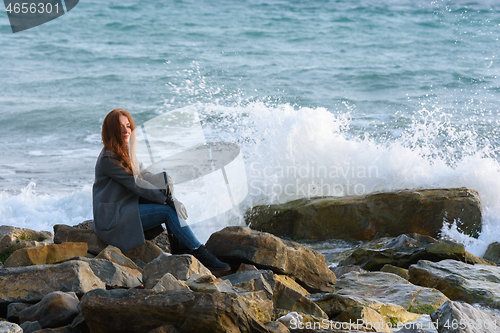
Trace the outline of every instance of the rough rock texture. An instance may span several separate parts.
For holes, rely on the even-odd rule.
[[[108,260],[122,266],[141,271],[143,270],[135,264],[132,260],[123,254],[119,248],[109,245],[103,250],[94,258],[99,259],[103,259]]]
[[[273,321],[265,323],[266,328],[272,333],[288,333],[290,332],[286,326],[282,323],[277,321]]]
[[[498,265],[499,263],[500,265],[500,244],[499,242],[495,242],[490,244],[489,244],[487,249],[483,257],[485,259],[493,262]]]
[[[29,307],[33,305],[32,304],[26,303],[10,303],[7,308],[7,320],[15,323],[19,323],[19,316],[20,312]]]
[[[268,299],[266,293],[263,291],[258,291],[254,292],[239,292],[237,293],[251,314],[258,320],[262,323],[265,323],[271,321],[274,314],[274,309],[272,301]]]
[[[377,332],[386,332],[391,333],[391,331],[387,324],[379,313],[372,309],[367,307],[360,306],[356,306],[349,309],[343,312],[335,318],[336,321],[347,322],[352,322],[358,324],[360,324],[369,329],[373,329]]]
[[[436,263],[424,260],[420,260],[416,265],[409,266],[409,281],[419,285],[438,289],[452,300],[461,300],[470,303],[480,303],[487,304],[491,307],[500,309],[500,267],[485,265],[472,265],[453,260],[444,260]]]
[[[172,274],[168,273],[164,275],[152,289],[152,290],[160,292],[165,291],[186,290],[190,290],[188,286],[184,281],[180,281],[175,278]]]
[[[122,288],[133,288],[142,285],[142,275],[139,270],[116,264],[116,263],[103,259],[78,257],[77,260],[86,261],[94,273],[99,279],[105,283],[107,289]]]
[[[297,239],[345,239],[372,240],[376,234],[381,234],[394,237],[404,233],[417,233],[434,237],[438,236],[443,226],[443,221],[451,222],[456,221],[459,231],[475,236],[481,232],[481,208],[480,197],[476,191],[465,188],[448,189],[407,190],[388,193],[379,193],[358,197],[339,198],[331,197],[324,198],[302,199],[278,205],[257,206],[251,209],[246,216],[246,222],[253,229],[269,232],[277,235]]]
[[[318,318],[327,319],[329,318],[327,314],[315,303],[304,296],[302,296],[302,297],[294,302],[292,308],[288,310],[290,310],[302,313],[313,316]]]
[[[190,289],[194,291],[207,293],[222,292],[229,292],[236,293],[236,291],[228,280],[221,280],[210,274],[206,275],[192,274],[185,283]]]
[[[236,294],[228,293],[201,293],[181,291],[165,292],[159,293],[147,290],[136,290],[132,289],[127,291],[121,290],[95,290],[87,293],[81,300],[81,310],[91,331],[97,333],[146,332],[166,324],[174,325],[181,332],[267,332],[266,328],[249,313],[247,308]]]
[[[385,264],[380,270],[382,272],[390,273],[395,274],[407,280],[408,280],[408,270],[403,268],[394,266],[389,264]]]
[[[175,327],[175,326],[167,324],[168,325],[163,325],[152,330],[147,333],[179,333],[179,332]]]
[[[443,293],[435,289],[418,286],[411,283],[407,280],[391,273],[377,272],[357,273],[359,272],[351,272],[338,279],[336,294],[374,300],[383,300],[385,302],[400,305],[408,311],[418,313],[429,313],[435,310],[448,299]]]
[[[499,317],[478,309],[467,303],[448,301],[431,314],[432,321],[438,323],[438,333],[485,333],[500,332],[500,317]]]
[[[232,285],[232,286],[250,291],[256,291],[263,290],[266,294],[269,299],[272,299],[275,282],[273,272],[269,270],[248,270],[250,271],[237,272],[237,273],[222,277],[223,280],[228,280]]]
[[[23,329],[18,325],[17,324],[5,321],[0,321],[0,332],[7,333],[23,333]]]
[[[46,295],[54,291],[74,292],[80,296],[91,290],[100,288],[104,290],[105,284],[98,278],[97,278],[87,263],[80,261],[70,261],[55,265],[42,265],[13,268],[6,268],[0,269],[0,305],[3,305],[14,302],[38,302]]]
[[[66,293],[64,292],[57,291],[48,294],[38,303],[20,312],[20,322],[31,321],[38,321],[42,328],[54,328],[69,325],[79,313],[78,307],[79,301],[75,293],[73,292]]]
[[[65,225],[54,225],[54,243],[59,244],[67,242],[84,242],[88,244],[88,252],[96,255],[100,253],[104,248],[108,245],[98,238],[98,237],[92,229],[81,229],[76,227],[72,227]]]
[[[211,272],[193,256],[188,254],[182,255],[171,255],[163,253],[148,264],[143,271],[143,279],[145,288],[149,289],[156,285],[163,276],[168,273],[172,274],[176,279],[186,281],[192,274],[211,275]]]
[[[123,254],[125,255],[136,263],[139,267],[144,268],[144,266],[152,261],[157,258],[160,254],[164,253],[161,248],[156,245],[152,242],[146,239],[146,243],[139,247]]]
[[[0,226],[0,253],[10,249],[11,250],[15,250],[26,247],[31,247],[40,246],[52,243],[53,239],[53,233],[46,231],[37,231],[10,226]]]
[[[22,323],[20,326],[24,333],[30,333],[42,330],[42,328],[38,321],[29,321]]]
[[[355,265],[349,265],[345,266],[340,266],[332,267],[330,268],[335,275],[336,275],[337,279],[346,274],[352,271],[361,272],[359,273],[367,272],[359,266]]]
[[[23,248],[15,251],[5,262],[5,267],[17,267],[35,265],[55,264],[74,257],[86,256],[88,248],[87,243],[79,242],[80,243],[72,242],[68,242],[61,244],[54,244],[35,247]]]
[[[447,240],[437,240],[431,237],[417,234],[403,234],[397,237],[377,239],[360,245],[355,248],[340,254],[336,259],[341,259],[338,265],[358,265],[367,270],[380,270],[384,265],[388,264],[399,267],[406,268],[420,260],[441,261],[439,260],[450,259],[473,263],[489,263],[485,260],[474,256],[466,251],[463,245]]]
[[[236,227],[227,227],[222,230],[212,234],[206,245],[213,253],[224,261],[230,262],[248,262],[260,268],[273,270],[275,273],[282,274],[291,275],[308,290],[312,292],[330,292],[334,290],[336,281],[335,275],[327,266],[323,255],[320,253],[295,242],[283,240],[271,234],[252,230],[248,228],[235,226]]]
[[[273,302],[276,308],[280,308],[285,309],[292,310],[293,307],[296,301],[309,294],[303,287],[299,285],[291,278],[287,276],[283,275],[275,275],[275,284],[273,294]]]

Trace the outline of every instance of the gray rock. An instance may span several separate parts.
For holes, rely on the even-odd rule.
[[[438,262],[434,262],[422,260],[415,265],[410,266],[409,271],[409,281],[418,285],[437,289],[441,291],[452,300],[461,300],[470,303],[477,303],[488,304],[490,307],[500,309],[500,267],[494,266],[476,264],[476,266],[453,260],[445,260]]]
[[[284,274],[292,276],[310,292],[330,292],[335,289],[336,277],[326,264],[324,256],[320,253],[295,242],[281,239],[271,234],[237,226],[233,226],[214,233],[210,237],[206,245],[214,254],[225,262],[234,263],[249,262],[259,268],[269,269],[278,274]]]
[[[19,316],[20,312],[29,307],[33,305],[34,304],[24,303],[12,303],[8,305],[7,310],[7,320],[15,323],[19,323]]]
[[[15,302],[38,302],[46,295],[54,291],[72,291],[80,296],[89,291],[95,289],[104,289],[105,285],[93,272],[88,264],[82,261],[71,261],[53,265],[41,265],[24,267],[0,269],[0,305],[5,305]]]
[[[79,301],[75,293],[73,292],[66,293],[64,292],[56,291],[47,295],[38,303],[20,312],[20,322],[29,322],[38,321],[42,328],[54,328],[69,325],[79,313],[78,307]]]
[[[338,279],[342,276],[352,271],[363,273],[367,271],[363,269],[359,266],[355,265],[346,265],[344,266],[338,266],[330,268],[337,278]]]
[[[95,275],[105,283],[107,289],[122,288],[133,288],[142,284],[142,275],[140,271],[135,269],[129,268],[104,259],[92,259],[79,257],[78,260],[87,262]]]
[[[0,321],[0,332],[5,333],[23,333],[23,329],[18,325],[14,323],[5,321]]]
[[[172,274],[168,273],[164,275],[152,289],[152,290],[160,292],[165,291],[186,290],[190,290],[188,286],[184,281],[180,281],[175,278]]]
[[[274,273],[270,270],[251,270],[247,271],[244,271],[226,276],[220,278],[227,280],[231,282],[232,286],[250,291],[256,291],[263,290],[267,295],[269,299],[272,299],[275,282],[274,279]]]
[[[223,280],[215,278],[213,275],[206,275],[192,274],[185,283],[190,289],[194,291],[208,293],[223,292],[236,293],[236,291],[228,280]]]
[[[54,243],[58,244],[66,242],[84,242],[88,244],[88,252],[89,252],[95,255],[99,254],[104,248],[108,245],[98,238],[98,237],[92,229],[80,229],[76,227],[72,227],[67,225],[54,225]]]
[[[497,264],[497,265],[500,264],[500,244],[499,242],[495,242],[490,244],[489,244],[487,249],[483,257],[485,259],[493,262]]]
[[[500,318],[487,312],[478,309],[469,304],[461,302],[447,301],[433,313],[431,315],[433,322],[437,323],[437,331],[440,333],[481,333],[500,332]]]
[[[41,330],[43,329],[39,322],[35,321],[29,321],[22,323],[20,326],[24,333],[30,333]]]
[[[145,288],[150,289],[155,286],[158,282],[165,274],[169,273],[179,280],[186,281],[191,274],[211,275],[211,272],[193,256],[188,254],[182,255],[173,255],[162,253],[154,260],[145,266],[143,270],[143,279]]]

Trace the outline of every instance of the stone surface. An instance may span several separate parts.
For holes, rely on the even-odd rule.
[[[167,324],[168,325],[163,325],[159,327],[148,332],[149,333],[179,333],[179,331],[173,325]]]
[[[302,297],[295,301],[291,309],[288,309],[293,311],[302,313],[313,316],[318,318],[327,319],[329,318],[327,314],[315,303],[304,296],[302,296]]]
[[[264,291],[269,299],[272,299],[275,282],[273,272],[269,270],[251,270],[247,271],[243,271],[233,274],[222,277],[223,280],[228,280],[232,286],[250,291],[257,291],[261,290]]]
[[[418,286],[411,283],[407,280],[391,273],[377,272],[367,272],[365,273],[351,272],[338,279],[336,294],[345,295],[378,301],[382,300],[387,303],[397,304],[401,306],[410,312],[421,313],[429,313],[435,310],[448,299],[443,293],[435,289]]]
[[[150,289],[157,284],[160,279],[166,274],[169,273],[173,275],[176,279],[186,281],[191,274],[211,275],[211,272],[193,256],[188,254],[182,255],[171,255],[163,253],[143,268],[143,279],[145,288]]]
[[[175,278],[172,274],[168,273],[164,275],[152,289],[152,290],[160,292],[165,291],[186,290],[190,290],[188,286],[184,281],[180,281]]]
[[[210,274],[206,275],[192,274],[185,283],[190,289],[194,291],[206,293],[225,292],[236,293],[236,291],[228,280],[222,280]]]
[[[273,302],[276,308],[292,310],[293,306],[296,301],[309,294],[310,293],[298,284],[291,278],[287,276],[283,275],[279,275],[275,274],[275,285],[273,293]]]
[[[332,267],[330,268],[335,275],[336,275],[337,279],[346,274],[352,271],[361,272],[367,272],[359,266],[355,265],[346,265],[344,266],[340,266]]]
[[[439,333],[453,333],[457,332],[462,333],[485,333],[500,332],[500,317],[496,316],[484,311],[478,309],[469,304],[461,302],[448,301],[431,314],[432,321],[437,323],[438,325],[437,329]]]
[[[307,289],[312,292],[332,292],[335,288],[336,278],[334,274],[327,266],[323,255],[298,243],[281,239],[271,234],[252,230],[244,227],[227,227],[222,230],[212,234],[205,246],[224,262],[249,262],[262,269],[270,269],[279,274],[284,274],[292,276]]]
[[[22,323],[20,326],[22,329],[24,333],[30,333],[38,331],[43,329],[42,328],[41,325],[36,321],[29,321]]]
[[[339,266],[350,265],[358,265],[367,270],[380,270],[384,265],[388,264],[399,267],[406,268],[420,260],[440,261],[446,259],[452,259],[467,262],[476,263],[484,260],[476,257],[465,251],[464,245],[447,240],[437,240],[431,237],[417,234],[403,234],[394,238],[383,238],[362,244],[339,255],[336,259],[340,259]]]
[[[386,332],[391,333],[390,328],[380,314],[374,310],[370,308],[361,306],[357,306],[349,309],[343,312],[335,318],[336,321],[356,323],[358,325],[362,325],[368,329],[372,329],[376,332]]]
[[[381,272],[392,273],[397,275],[407,280],[408,280],[408,270],[403,268],[394,266],[389,264],[385,264],[380,270]]]
[[[136,263],[139,267],[144,268],[145,265],[149,263],[155,259],[160,255],[164,253],[161,248],[154,243],[148,240],[146,240],[145,244],[137,248],[123,254],[125,255]]]
[[[461,300],[470,303],[480,303],[487,304],[491,307],[500,309],[500,267],[485,265],[472,265],[453,260],[445,260],[438,262],[433,262],[422,260],[415,265],[410,266],[409,271],[409,281],[419,285],[438,289],[452,300]]]
[[[72,242],[66,242],[68,243],[46,245],[38,247],[23,248],[15,251],[5,262],[5,267],[17,267],[35,265],[55,264],[74,257],[86,256],[88,247],[87,243],[79,242],[80,243]]]
[[[82,333],[79,329],[71,327],[70,325],[66,325],[66,326],[55,328],[48,328],[41,330],[35,331],[35,333]]]
[[[124,288],[133,288],[142,285],[142,275],[139,270],[116,264],[116,263],[103,259],[78,257],[77,260],[86,262],[98,278],[105,283],[107,289]]]
[[[0,332],[5,333],[23,333],[23,329],[18,325],[17,324],[5,321],[0,321]]]
[[[0,226],[0,253],[1,253],[7,250],[15,250],[26,247],[32,247],[39,246],[52,243],[53,239],[53,233],[46,231],[38,231],[10,226]]]
[[[288,333],[290,332],[286,326],[282,323],[278,321],[273,321],[265,323],[266,328],[272,333]]]
[[[276,235],[296,239],[343,239],[372,240],[376,234],[380,234],[395,237],[403,233],[417,233],[434,237],[438,236],[443,226],[443,221],[457,221],[458,230],[466,234],[477,236],[481,231],[481,208],[480,197],[476,191],[465,188],[449,189],[408,190],[386,193],[378,193],[357,197],[348,197],[338,198],[334,197],[305,199],[300,199],[283,204],[275,205],[258,206],[253,208],[247,213],[245,218],[247,223],[252,229],[269,232]]]
[[[119,265],[140,271],[142,271],[142,269],[136,265],[133,261],[122,253],[120,249],[114,246],[110,245],[103,250],[94,258],[99,259],[104,259],[115,263]]]
[[[87,263],[80,261],[71,261],[53,265],[42,265],[12,268],[6,268],[0,269],[0,305],[4,305],[14,302],[38,302],[46,295],[54,291],[74,292],[80,296],[89,291],[95,289],[105,289],[105,284],[98,278],[95,275]]]
[[[75,293],[73,292],[66,293],[64,292],[57,291],[48,294],[38,303],[29,308],[27,308],[20,313],[20,322],[33,321],[38,321],[42,328],[54,328],[64,326],[71,324],[73,320],[79,313],[78,307],[79,301]]]
[[[483,257],[485,259],[493,262],[498,265],[499,263],[500,265],[500,242],[496,242],[489,244],[487,249]]]
[[[84,295],[81,300],[81,310],[92,333],[146,332],[166,324],[174,325],[181,332],[267,332],[266,328],[250,314],[240,297],[232,293],[202,293],[182,291],[177,291],[157,293],[153,291],[132,289],[128,290],[94,290]]]
[[[54,243],[59,244],[67,242],[84,242],[88,244],[88,252],[89,252],[95,255],[99,254],[108,245],[101,241],[92,229],[81,229],[76,227],[72,227],[67,225],[54,225]]]
[[[24,303],[10,303],[7,308],[7,320],[15,323],[19,323],[19,316],[20,312],[29,307],[33,305],[34,304]]]
[[[240,297],[251,314],[258,320],[262,323],[265,323],[271,321],[274,313],[274,309],[273,302],[269,299],[264,291],[260,291],[250,292],[247,291],[243,292],[239,292],[237,293]]]

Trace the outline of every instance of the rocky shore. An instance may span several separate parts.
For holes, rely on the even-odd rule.
[[[227,227],[211,236],[205,245],[217,256],[231,265],[232,271],[223,276],[215,276],[192,255],[179,253],[169,243],[165,233],[141,247],[126,253],[105,244],[91,230],[91,220],[77,226],[55,225],[54,234],[0,225],[0,319],[0,332],[291,332],[475,332],[500,332],[500,317],[493,314],[500,308],[500,276],[498,243],[492,243],[483,259],[466,252],[463,245],[449,239],[439,239],[439,231],[449,222],[458,221],[461,230],[472,235],[481,231],[479,195],[469,189],[449,189],[394,192],[350,199],[320,198],[297,201],[280,206],[254,207],[246,216],[251,228],[240,226]],[[337,267],[328,267],[322,254],[290,239],[310,238],[364,239],[364,243],[336,257]]]

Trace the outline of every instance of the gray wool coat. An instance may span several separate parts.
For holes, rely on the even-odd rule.
[[[116,155],[104,147],[97,160],[95,168],[95,179],[92,190],[93,200],[93,213],[94,219],[93,228],[99,238],[107,244],[118,247],[121,251],[126,252],[144,244],[145,239],[139,212],[139,200],[140,196],[163,205],[167,199],[165,188],[160,188],[162,183],[164,187],[163,173],[153,174],[149,172],[140,165],[141,178],[130,174],[119,165]]]

